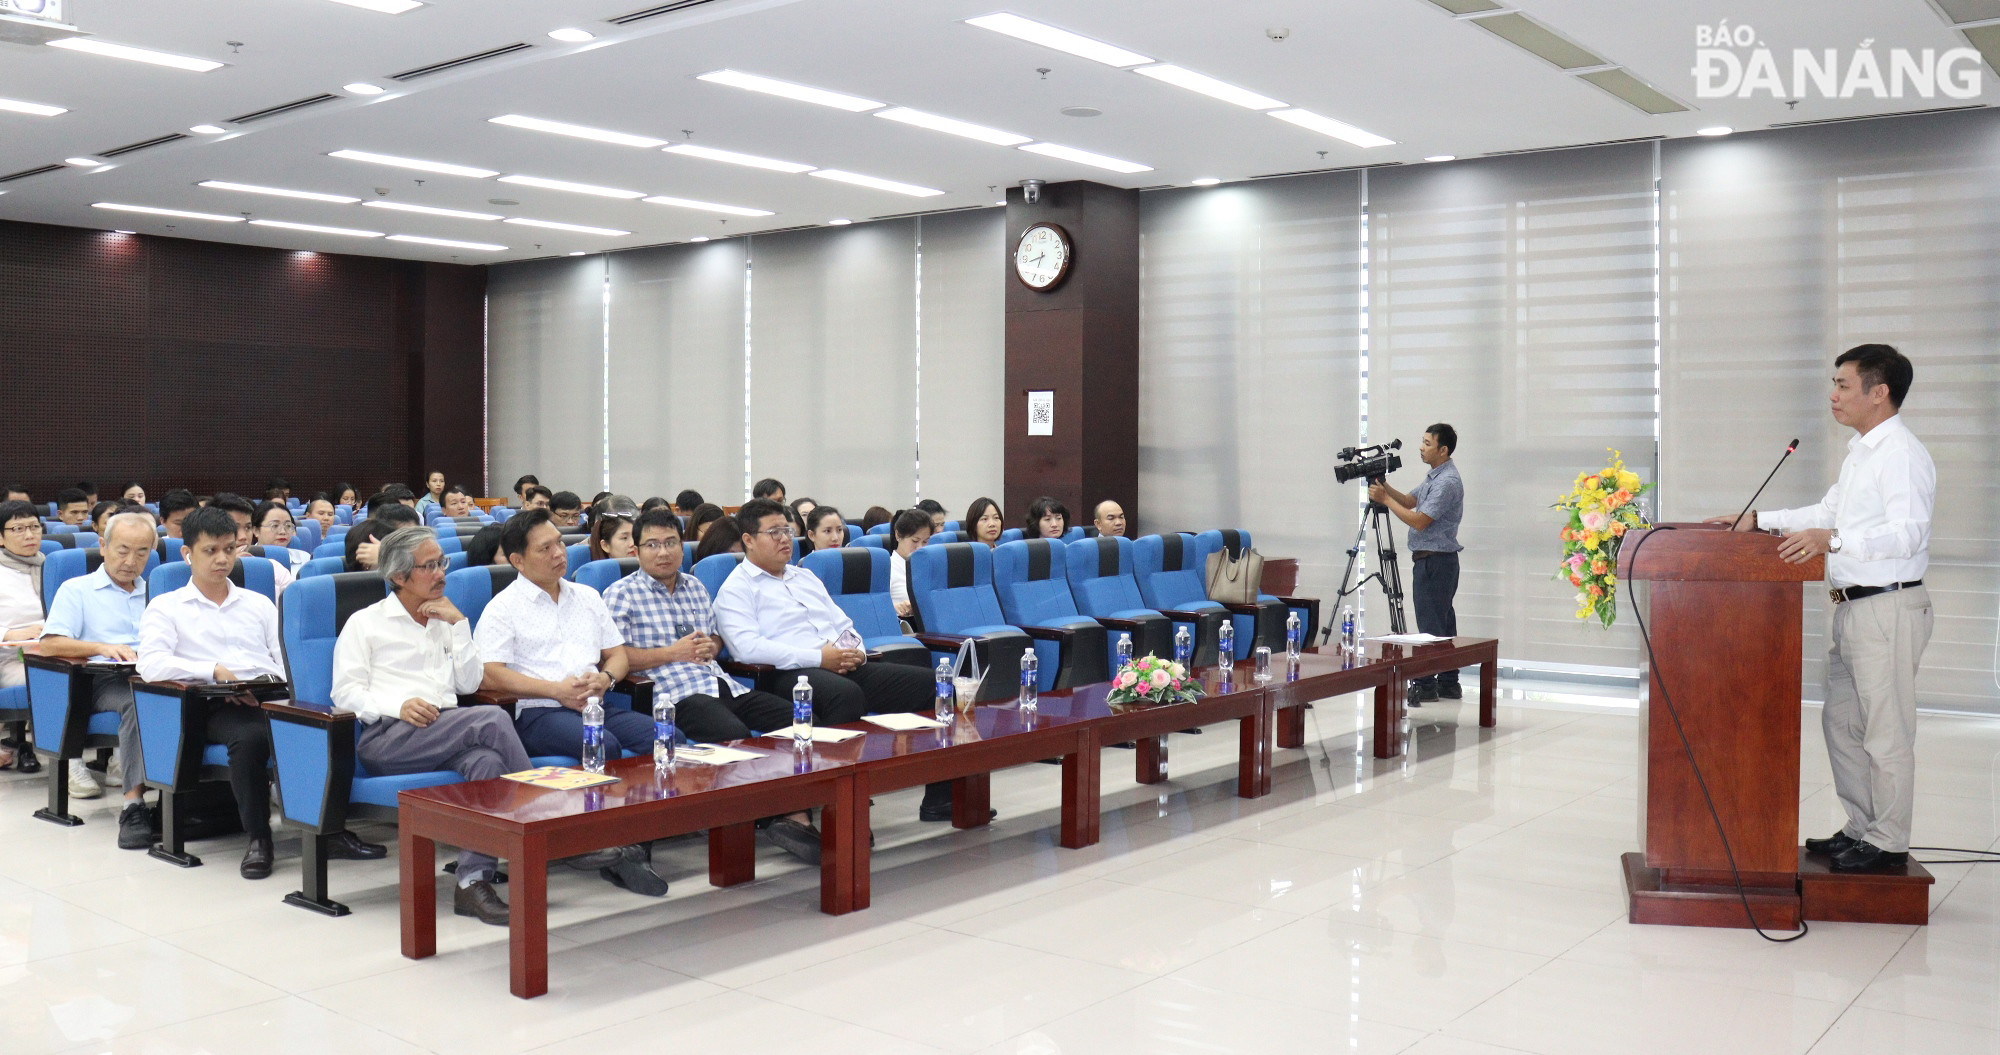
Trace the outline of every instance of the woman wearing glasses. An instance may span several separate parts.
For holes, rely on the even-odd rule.
[[[21,647],[39,637],[42,623],[41,582],[44,558],[40,548],[44,528],[34,506],[21,500],[0,503],[0,689],[20,685],[26,681]],[[32,758],[32,749],[23,743],[0,747],[0,769],[15,765],[17,755]]]

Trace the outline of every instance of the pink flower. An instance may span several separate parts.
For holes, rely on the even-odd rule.
[[[1172,679],[1165,670],[1154,670],[1149,677],[1150,684],[1156,689],[1168,687]]]
[[[1601,512],[1590,512],[1582,514],[1581,521],[1586,530],[1595,533],[1602,533],[1607,530],[1611,521],[1609,514]]]
[[[1118,689],[1129,689],[1134,684],[1135,676],[1132,671],[1128,670],[1120,673],[1114,681],[1114,687]]]

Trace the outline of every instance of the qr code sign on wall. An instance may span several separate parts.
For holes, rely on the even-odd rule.
[[[1030,391],[1028,395],[1028,425],[1027,434],[1031,436],[1053,436],[1054,408],[1054,391]]]

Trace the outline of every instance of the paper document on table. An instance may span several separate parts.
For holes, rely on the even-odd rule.
[[[810,731],[811,740],[818,743],[840,743],[853,738],[865,735],[864,731],[831,728],[814,726]],[[770,731],[759,735],[782,740],[793,739],[796,734],[796,725]]]
[[[583,770],[554,766],[548,766],[502,775],[507,779],[540,787],[558,790],[573,790],[617,782],[620,778],[604,774],[593,774]]]
[[[718,766],[766,757],[762,753],[709,744],[690,744],[676,749],[676,761],[690,761],[702,764]]]
[[[864,721],[895,731],[913,731],[939,729],[945,726],[932,718],[918,714],[898,712],[865,716]]]
[[[1370,639],[1376,641],[1395,644],[1422,644],[1433,643],[1450,640],[1450,638],[1423,633],[1406,633],[1380,636]]]

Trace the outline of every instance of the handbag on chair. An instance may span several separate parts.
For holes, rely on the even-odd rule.
[[[974,639],[968,638],[961,642],[952,670],[957,709],[961,712],[969,712],[976,701],[984,679],[984,673],[980,666]]]
[[[1264,558],[1253,548],[1247,548],[1233,558],[1226,547],[1209,554],[1207,559],[1204,579],[1206,595],[1211,600],[1226,604],[1250,604],[1258,601]]]

